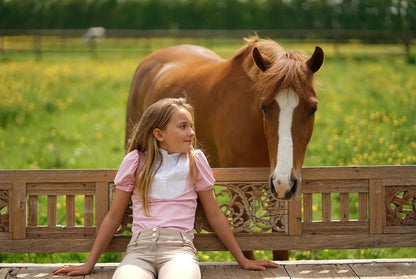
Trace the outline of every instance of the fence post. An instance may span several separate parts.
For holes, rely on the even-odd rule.
[[[35,36],[34,34],[34,48],[35,56],[37,61],[40,61],[42,57],[41,40],[41,35],[36,34]]]
[[[110,194],[112,194],[109,189],[109,185],[108,182],[97,182],[95,186],[96,211],[95,215],[96,225],[96,231],[95,233],[97,234],[100,226],[103,220],[109,209],[110,203]]]
[[[12,223],[12,227],[13,239],[25,239],[26,237],[26,183],[22,182],[13,183],[12,190],[11,206],[10,213],[11,211],[10,218]]]
[[[381,179],[370,179],[369,182],[369,222],[369,226],[370,234],[378,234],[383,233],[383,226],[384,222],[383,218],[385,215],[385,210],[384,206],[385,200],[384,188],[383,188],[381,183]]]

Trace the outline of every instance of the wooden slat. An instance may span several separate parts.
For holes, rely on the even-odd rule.
[[[333,221],[331,222],[304,222],[302,228],[303,235],[335,235],[340,234],[338,235],[350,234],[363,235],[367,234],[369,229],[369,225],[367,221]]]
[[[330,235],[312,235],[290,236],[267,234],[263,234],[260,236],[237,234],[236,238],[241,248],[248,251],[255,250],[287,250],[324,249],[354,249],[373,248],[404,247],[412,247],[416,246],[416,234],[358,234]],[[200,251],[225,251],[226,249],[216,237],[215,235],[200,235],[194,239],[195,247]]]
[[[90,239],[94,239],[95,235],[95,228],[91,227],[77,226],[67,227],[69,226],[63,226],[49,227],[44,226],[40,227],[27,227],[27,239],[52,239],[56,240],[61,239],[67,240],[69,245],[72,241],[72,239],[85,238]]]
[[[242,279],[265,278],[269,278],[290,279],[284,267],[280,266],[276,268],[268,268],[264,270],[260,271],[245,270],[240,267],[236,262],[230,263],[231,262],[225,263],[220,262],[210,263],[205,263],[200,264],[201,273],[202,279]]]
[[[405,247],[412,247],[416,246],[416,234],[393,234],[351,235],[315,235],[291,236],[262,234],[262,237],[248,235],[244,236],[240,235],[236,236],[237,241],[243,250],[293,250],[316,249],[363,249],[363,247],[370,248]],[[51,243],[50,239],[24,239],[22,240],[2,240],[0,248],[0,252],[15,253],[27,253],[31,252],[36,253],[51,252]],[[89,252],[91,248],[95,238],[73,238],[69,241],[60,239],[54,240],[53,252]],[[225,251],[226,249],[216,237],[215,235],[197,236],[194,240],[196,248],[200,251]],[[130,237],[122,236],[114,237],[106,251],[111,252],[125,252],[127,245],[130,241]]]
[[[303,194],[303,221],[306,222],[311,222],[313,219],[313,209],[312,194]]]
[[[382,179],[382,183],[381,181],[382,186],[397,186],[395,185],[402,186],[407,186],[416,185],[416,177],[410,177],[412,178],[406,177],[400,177],[402,178],[386,179]]]
[[[8,240],[13,239],[13,234],[10,232],[0,232],[0,240]],[[0,247],[0,251],[1,253],[1,249]]]
[[[12,222],[12,227],[13,239],[24,239],[26,236],[26,183],[14,183],[10,199],[11,200],[9,212]]]
[[[390,226],[384,227],[383,232],[384,233],[394,233],[403,234],[407,234],[411,233],[416,234],[416,227],[415,225],[411,226],[401,225],[403,226]]]
[[[93,226],[93,206],[94,196],[92,195],[87,195],[85,196],[84,205],[84,226]]]
[[[340,193],[340,220],[343,221],[348,221],[349,219],[349,193]]]
[[[268,268],[262,271],[243,270],[236,262],[199,262],[202,279],[226,279],[231,278],[242,279],[265,278],[283,279],[298,278],[340,278],[342,276],[349,279],[359,278],[363,279],[386,278],[403,278],[416,279],[416,263],[414,259],[374,259],[369,260],[312,260],[280,261],[276,262],[280,265],[276,268]],[[18,278],[52,278],[51,271],[56,269],[62,265],[62,263],[50,264],[10,263],[0,263],[0,279],[9,278],[10,274]],[[74,278],[97,279],[111,279],[114,271],[115,271],[119,263],[97,263],[92,271],[89,275],[72,277]]]
[[[301,197],[299,196],[295,198],[295,199],[288,202],[288,234],[291,235],[301,235],[302,233],[302,213],[301,209],[302,209],[301,201]]]
[[[4,183],[0,182],[0,190],[10,190],[12,187],[12,183]]]
[[[227,183],[236,182],[249,181],[253,182],[264,181],[268,181],[270,173],[270,169],[268,168],[214,168],[213,171],[214,176],[216,179],[216,184],[221,185],[221,183]]]
[[[324,179],[323,180],[309,181],[302,181],[302,193],[339,193],[346,192],[350,193],[359,192],[368,192],[368,179],[334,179],[330,180]]]
[[[416,279],[416,263],[414,259],[401,259],[398,261],[395,259],[372,259],[370,260],[312,260],[280,261],[276,262],[280,265],[276,268],[268,268],[262,271],[244,270],[239,266],[237,262],[199,262],[202,279],[226,279],[231,278],[242,279],[265,278],[283,279],[298,278],[346,278],[350,279],[359,278],[363,279],[386,278],[403,278]],[[56,269],[62,265],[62,263],[50,264],[10,263],[0,263],[0,279],[9,278],[10,273],[17,278],[52,278],[51,271]],[[98,279],[111,279],[114,271],[115,271],[119,263],[97,263],[90,274],[83,276],[76,276],[72,278]]]
[[[368,193],[359,193],[358,196],[358,219],[361,220],[367,220],[368,202]]]
[[[347,279],[358,278],[349,266],[345,264],[336,264],[332,265],[329,264],[325,265],[289,265],[285,267],[291,279],[292,278],[343,278]]]
[[[383,216],[384,208],[384,196],[382,192],[383,190],[380,179],[371,179],[369,182],[369,211],[370,233],[373,234],[379,234],[383,233],[383,220],[384,214]]]
[[[55,227],[56,226],[57,218],[57,196],[55,195],[48,195],[47,198],[47,225]]]
[[[75,196],[73,195],[67,195],[66,198],[66,225],[69,226],[75,226]]]
[[[65,183],[29,183],[27,189],[28,195],[89,195],[94,194],[95,183],[71,183],[73,182]]]
[[[92,182],[104,182],[113,181],[116,174],[117,170],[113,169],[109,170],[99,170],[91,169],[93,170],[84,169],[82,170],[0,170],[0,181],[7,183],[21,182],[40,183],[55,183],[64,182],[62,183],[71,182],[85,182],[83,183]]]
[[[329,193],[322,193],[322,221],[327,221],[325,222],[331,221],[331,194]]]
[[[359,263],[353,265],[354,272],[362,279],[387,278],[412,278],[416,279],[416,264],[410,264],[406,262],[398,263],[393,263],[385,262],[383,263],[375,262],[370,265],[368,264],[357,264]]]
[[[38,196],[31,196],[33,195],[29,196],[29,212],[28,225],[31,226],[37,226],[38,222]]]
[[[408,177],[409,178],[411,177],[416,178],[416,166],[365,166],[361,167],[310,167],[302,168],[302,180],[326,180],[353,179],[380,179],[384,178],[387,179]]]
[[[389,179],[406,177],[411,178],[416,178],[416,166],[370,166],[366,167],[308,167],[302,168],[302,177],[304,181],[309,180],[368,179],[373,179],[382,178]],[[71,181],[75,182],[79,181],[86,182],[108,182],[113,181],[117,170],[113,169],[109,170],[89,170],[85,169],[83,170],[0,170],[0,180],[3,183],[12,183],[29,181],[33,183],[44,182],[66,182]],[[241,174],[241,181],[268,181],[269,168],[247,169],[240,168],[232,169],[224,169],[214,168],[213,171],[216,178],[222,181],[239,181],[236,175]]]

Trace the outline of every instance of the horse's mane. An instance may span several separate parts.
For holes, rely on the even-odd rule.
[[[305,56],[302,52],[296,51],[285,51],[279,44],[272,40],[259,38],[257,34],[256,34],[244,40],[248,43],[239,50],[238,50],[231,60],[239,58],[242,58],[241,66],[251,80],[255,82],[257,88],[258,88],[263,92],[268,92],[272,93],[280,89],[292,88],[301,95],[304,87],[310,72],[305,63]],[[261,54],[271,59],[275,62],[269,69],[263,72],[257,67],[252,56],[253,47],[257,47]],[[266,99],[273,96],[262,96]],[[311,84],[312,80],[309,81]]]

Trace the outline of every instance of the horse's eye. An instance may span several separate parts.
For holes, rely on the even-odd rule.
[[[310,113],[312,115],[314,115],[316,112],[318,108],[318,103],[315,103],[312,107]]]
[[[267,112],[267,107],[264,102],[260,102],[262,103],[260,105],[263,112],[264,113],[266,114]]]

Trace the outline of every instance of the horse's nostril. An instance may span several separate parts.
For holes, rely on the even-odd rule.
[[[292,193],[296,193],[298,185],[298,180],[294,179],[296,180],[293,180],[291,188],[291,190],[290,190]]]
[[[269,182],[270,186],[270,189],[274,197],[277,197],[277,193],[274,185],[273,180],[274,179],[270,178],[270,184]]]

